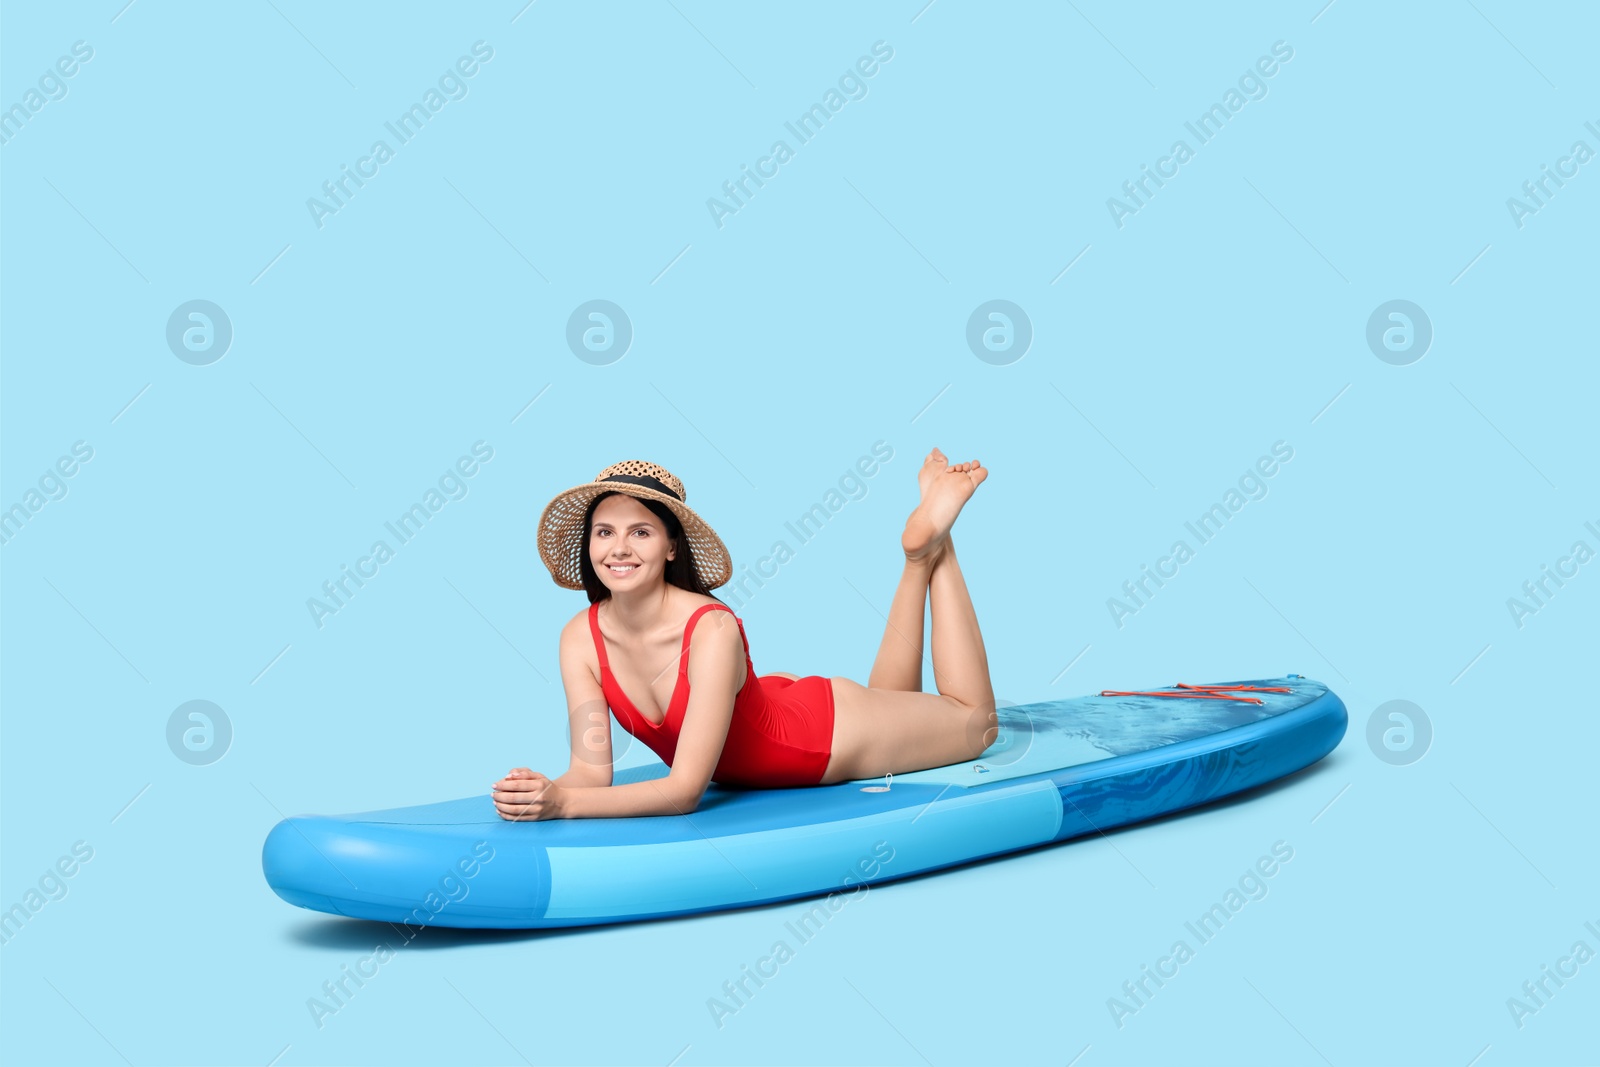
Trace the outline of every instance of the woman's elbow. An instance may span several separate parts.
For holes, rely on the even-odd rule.
[[[692,814],[698,809],[707,788],[707,784],[682,783],[669,797],[675,811],[680,814]]]

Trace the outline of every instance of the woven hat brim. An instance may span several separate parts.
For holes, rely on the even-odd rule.
[[[731,580],[731,557],[726,547],[715,531],[686,504],[675,498],[647,487],[609,482],[589,482],[571,488],[555,496],[542,510],[538,524],[537,541],[540,556],[556,584],[568,589],[583,590],[581,560],[587,548],[583,541],[583,519],[590,502],[602,493],[616,492],[661,503],[673,511],[683,528],[684,537],[688,541],[697,572],[708,589],[718,588]]]

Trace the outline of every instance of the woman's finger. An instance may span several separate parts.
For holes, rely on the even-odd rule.
[[[522,794],[527,793],[539,794],[549,785],[548,780],[532,779],[514,779],[497,783],[497,792]]]
[[[510,802],[496,801],[496,809],[502,816],[522,818],[539,815],[542,807],[542,802],[535,801],[531,802]]]

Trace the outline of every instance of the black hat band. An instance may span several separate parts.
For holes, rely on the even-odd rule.
[[[618,474],[614,474],[599,481],[605,482],[623,482],[648,488],[669,496],[682,502],[683,498],[658,479],[648,476],[638,476]]]

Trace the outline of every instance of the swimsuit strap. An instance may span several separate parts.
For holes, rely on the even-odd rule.
[[[747,659],[749,655],[748,641],[742,627],[742,621],[727,605],[719,603],[703,605],[692,614],[685,627],[680,655],[680,664],[678,674],[687,676],[689,642],[692,631],[699,618],[708,610],[719,609],[728,611],[734,617],[739,628]]]
[[[603,637],[599,628],[597,620],[599,601],[590,604],[588,615],[590,627],[597,650],[602,673],[602,677],[609,672],[608,659],[605,649]]]

